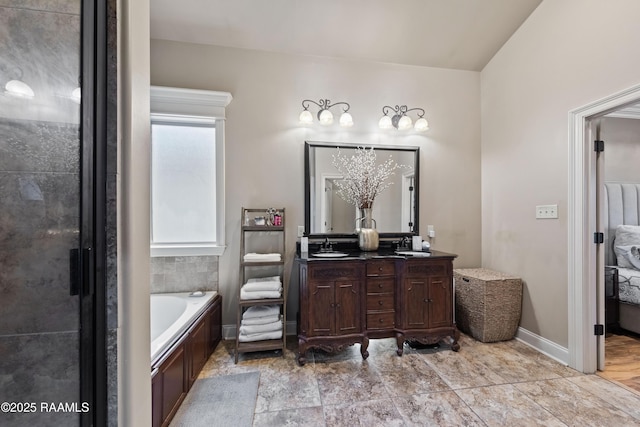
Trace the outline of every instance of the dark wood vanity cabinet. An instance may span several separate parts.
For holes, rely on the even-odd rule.
[[[459,332],[456,327],[453,316],[453,279],[452,260],[444,259],[431,259],[427,262],[415,259],[405,260],[399,281],[400,285],[398,289],[398,325],[397,329],[398,355],[402,355],[404,340],[416,341],[423,344],[434,344],[447,337],[451,337],[453,341],[451,345],[454,351],[459,350]]]
[[[339,351],[352,344],[357,343],[362,343],[361,351],[364,358],[368,356],[366,350],[367,344],[366,337],[362,334],[364,321],[363,316],[363,266],[358,262],[351,262],[346,261],[337,263],[318,263],[300,266],[300,310],[298,318],[299,363],[304,365],[305,361],[304,355],[307,349],[312,347],[330,351]]]
[[[367,292],[366,299],[366,327],[367,335],[374,338],[378,336],[387,337],[389,333],[393,331],[395,324],[395,297],[396,271],[395,260],[391,259],[389,260],[374,260],[366,261],[366,288]]]
[[[299,294],[298,335],[299,349],[298,362],[304,365],[306,351],[310,348],[317,348],[332,352],[341,350],[355,343],[361,343],[361,355],[366,359],[369,338],[384,338],[395,337],[397,341],[397,354],[402,356],[404,343],[408,340],[426,344],[434,344],[450,336],[452,350],[457,351],[459,335],[453,316],[453,271],[452,262],[456,255],[434,252],[431,257],[407,258],[377,256],[345,260],[299,260]]]

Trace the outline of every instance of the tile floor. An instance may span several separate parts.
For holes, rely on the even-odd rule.
[[[306,365],[301,367],[296,364],[297,344],[292,336],[284,359],[279,352],[241,354],[239,364],[233,364],[233,341],[224,341],[209,360],[199,376],[206,377],[260,370],[260,382],[254,416],[253,426],[518,426],[523,425],[566,426],[640,426],[640,395],[596,375],[585,375],[564,366],[516,340],[485,345],[463,334],[459,353],[451,352],[446,344],[437,349],[416,350],[408,347],[400,358],[395,354],[395,340],[370,340],[370,357],[362,362],[358,344],[334,356],[318,351],[308,351]]]

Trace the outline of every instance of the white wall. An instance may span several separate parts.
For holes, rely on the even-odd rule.
[[[640,120],[636,119],[604,117],[601,122],[601,137],[605,142],[605,181],[624,182],[640,182]]]
[[[226,135],[226,181],[227,185],[226,218],[227,249],[219,264],[220,291],[224,298],[224,324],[235,323],[236,293],[238,276],[240,207],[285,207],[288,255],[287,274],[294,251],[297,225],[304,225],[304,140],[413,145],[421,146],[420,229],[426,236],[426,224],[434,224],[436,232],[433,248],[459,254],[456,267],[478,266],[480,261],[480,156],[479,73],[471,72],[294,55],[286,55],[229,48],[151,40],[151,83],[155,85],[229,91],[234,99],[227,108]],[[302,99],[349,101],[355,126],[345,131],[336,125],[329,128],[300,128],[298,121]],[[398,136],[397,132],[381,132],[376,127],[384,106],[398,104],[425,108],[432,129],[425,135]],[[289,311],[292,321],[297,310],[297,289],[291,289]]]
[[[568,112],[609,95],[640,83],[640,76],[637,71],[640,67],[638,19],[640,15],[640,2],[633,0],[555,0],[543,2],[481,72],[482,130],[482,265],[517,275],[525,280],[522,327],[564,347],[568,345],[567,317],[568,233],[567,215],[568,185]],[[535,205],[558,203],[559,220],[535,220]]]
[[[120,43],[118,77],[119,140],[118,191],[118,377],[118,426],[151,426],[150,317],[150,247],[149,221],[150,215],[149,192],[150,170],[149,59],[149,0],[122,0],[118,5]]]

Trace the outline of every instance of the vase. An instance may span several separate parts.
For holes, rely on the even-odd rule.
[[[378,249],[379,243],[379,235],[376,226],[376,222],[372,217],[372,208],[360,208],[360,217],[356,219],[356,229],[358,236],[359,246],[362,251],[374,251]]]

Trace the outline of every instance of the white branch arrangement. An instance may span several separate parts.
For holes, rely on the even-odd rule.
[[[375,197],[394,183],[386,181],[390,176],[395,174],[394,170],[405,166],[397,164],[391,157],[381,163],[377,164],[377,155],[373,147],[369,148],[357,147],[354,154],[350,157],[342,153],[338,147],[338,154],[333,156],[333,164],[343,177],[343,180],[336,181],[339,196],[347,202],[354,205],[360,209],[371,208]]]

